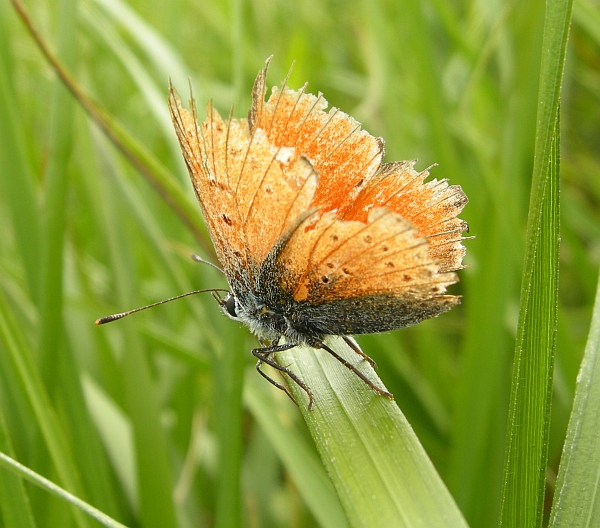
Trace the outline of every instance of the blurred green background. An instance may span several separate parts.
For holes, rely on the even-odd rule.
[[[188,258],[192,252],[214,259],[198,210],[192,221],[197,236],[156,190],[109,141],[64,88],[7,1],[0,6],[0,448],[123,523],[144,526],[212,526],[227,495],[248,527],[312,527],[327,514],[307,505],[301,489],[322,476],[322,469],[307,463],[301,477],[289,475],[289,459],[301,455],[313,463],[318,458],[296,407],[255,374],[250,349],[257,344],[248,332],[222,316],[209,294],[182,300],[104,327],[93,326],[97,317],[157,301],[192,289],[226,286],[219,273]],[[470,201],[463,214],[476,238],[467,242],[466,267],[453,291],[463,296],[462,305],[437,319],[392,334],[362,337],[359,341],[379,365],[379,374],[396,399],[472,527],[496,526],[499,512],[512,356],[514,352],[534,144],[544,2],[418,0],[180,1],[63,0],[26,3],[34,24],[81,87],[174,175],[177,186],[192,204],[194,198],[169,119],[166,100],[169,77],[185,100],[189,77],[200,110],[210,98],[224,115],[234,103],[238,118],[247,113],[254,76],[273,53],[268,85],[279,84],[295,60],[289,86],[323,93],[328,102],[355,117],[367,131],[386,140],[386,161],[418,158],[417,170],[432,166],[432,176],[462,186]],[[561,260],[559,314],[547,486],[550,500],[588,329],[600,258],[600,5],[590,0],[577,0],[567,57],[562,102]],[[68,526],[73,521],[64,503],[33,487],[27,487],[38,526]],[[226,453],[231,466],[226,478],[217,470],[217,453]],[[257,402],[273,405],[274,413],[258,413]],[[276,443],[283,430],[289,443]]]

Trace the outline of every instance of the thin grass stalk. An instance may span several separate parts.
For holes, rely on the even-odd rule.
[[[183,190],[176,178],[142,145],[130,134],[111,116],[88,96],[61,63],[35,27],[26,9],[18,0],[10,0],[23,21],[31,35],[49,63],[53,67],[60,78],[89,115],[100,127],[107,136],[132,164],[152,185],[181,219],[208,253],[212,254],[213,250],[197,213],[197,205]]]
[[[111,518],[76,496],[61,488],[51,481],[33,471],[5,454],[0,452],[0,466],[18,476],[30,482],[65,501],[77,508],[108,528],[125,528],[125,526]],[[25,528],[26,524],[20,525]]]

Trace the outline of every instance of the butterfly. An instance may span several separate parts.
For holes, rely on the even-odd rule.
[[[391,331],[410,326],[449,310],[461,300],[445,290],[458,280],[455,271],[461,268],[465,249],[461,242],[469,224],[457,217],[468,201],[460,186],[450,186],[446,180],[424,182],[429,171],[416,172],[414,160],[383,164],[384,141],[365,132],[357,121],[335,107],[326,112],[328,104],[323,96],[286,88],[286,81],[265,100],[269,58],[257,77],[252,90],[252,103],[247,119],[222,118],[209,102],[205,121],[199,123],[193,98],[189,110],[185,110],[171,85],[169,108],[183,156],[219,261],[230,288],[225,297],[216,296],[225,315],[246,325],[259,339],[262,347],[252,350],[260,374],[294,399],[289,389],[262,371],[264,363],[287,375],[307,393],[311,409],[314,397],[309,387],[291,370],[277,363],[273,354],[304,344],[333,355],[380,394],[393,398],[387,391],[380,389],[324,342],[326,336],[342,336],[357,354],[371,361],[348,336]]]
[[[248,119],[222,118],[209,102],[206,120],[200,125],[193,98],[189,110],[184,109],[171,85],[168,105],[183,156],[221,266],[230,290],[217,288],[190,292],[140,308],[98,319],[95,324],[104,324],[154,306],[203,291],[211,291],[225,315],[246,325],[259,339],[261,347],[252,350],[259,374],[296,401],[289,389],[261,370],[265,363],[291,378],[307,394],[309,411],[315,399],[309,386],[292,371],[276,361],[274,354],[303,344],[327,351],[377,392],[393,400],[392,394],[374,384],[357,367],[338,354],[324,342],[327,336],[340,336],[359,356],[376,366],[349,336],[384,332],[410,326],[448,310],[460,302],[460,297],[447,294],[446,289],[458,280],[455,271],[461,269],[465,251],[462,232],[468,231],[468,224],[457,217],[468,201],[459,185],[449,186],[446,180],[423,182],[430,173],[414,171],[415,160],[383,164],[384,142],[361,129],[361,124],[335,107],[328,111],[324,96],[306,93],[306,85],[297,91],[286,88],[286,81],[265,100],[269,58],[255,80]]]

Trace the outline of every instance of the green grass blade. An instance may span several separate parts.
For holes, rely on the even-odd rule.
[[[590,528],[600,525],[600,440],[599,436],[600,410],[600,280],[599,280],[590,330],[583,360],[577,380],[577,387],[560,465],[550,523],[551,528],[563,528],[571,527]]]
[[[15,88],[13,84],[13,72],[11,68],[11,44],[8,39],[8,21],[1,12],[0,15],[0,163],[4,177],[0,178],[1,188],[7,199],[6,203],[9,208],[15,232],[16,242],[19,248],[28,283],[30,294],[36,299],[39,291],[39,280],[40,242],[41,238],[32,165],[27,155],[24,128],[20,119],[20,111],[16,103]]]
[[[156,388],[153,384],[149,367],[143,349],[131,327],[127,336],[126,349],[123,364],[124,372],[135,372],[136,376],[131,376],[124,380],[125,400],[134,431],[139,489],[140,517],[144,526],[159,528],[173,528],[177,526],[172,498],[173,480],[171,467],[169,462],[167,442],[159,420],[160,410]]]
[[[421,83],[421,87],[425,94],[422,101],[426,104],[422,110],[426,115],[432,144],[436,146],[439,157],[436,161],[441,165],[442,174],[455,175],[462,173],[455,149],[449,140],[446,119],[445,97],[442,96],[441,87],[435,67],[435,53],[431,39],[420,37],[429,32],[422,2],[415,0],[408,0],[405,6],[405,10],[411,21],[411,29],[414,51],[417,57],[418,78]]]
[[[490,99],[498,98],[498,133],[495,140],[498,155],[474,145],[473,154],[478,157],[481,168],[471,174],[485,182],[489,192],[479,192],[480,183],[465,181],[465,188],[470,200],[465,214],[477,239],[468,244],[467,262],[475,265],[461,274],[464,308],[466,312],[460,373],[455,385],[455,412],[452,420],[453,438],[450,447],[450,470],[442,473],[467,520],[474,526],[494,527],[498,521],[503,480],[506,428],[510,383],[510,362],[513,357],[517,325],[518,289],[521,276],[525,243],[526,193],[530,184],[536,123],[536,108],[544,17],[544,2],[499,4],[495,17],[488,19],[488,5],[479,4],[463,36],[470,46],[476,45],[471,55],[474,66],[467,89],[461,97],[466,127],[486,136],[486,126],[470,112],[488,110]],[[485,72],[493,63],[499,68],[500,84],[491,83]],[[473,31],[483,23],[489,25],[484,39],[473,38]],[[512,53],[514,42],[518,42],[519,53]],[[510,98],[503,96],[508,90]]]
[[[293,429],[292,425],[286,416],[290,409],[288,405],[277,404],[274,398],[269,397],[268,386],[252,371],[247,374],[244,399],[253,416],[257,420],[273,448],[286,468],[311,512],[322,528],[344,528],[348,526],[345,515],[338,498],[328,477],[318,458]]]
[[[241,102],[243,98],[242,90],[243,80],[243,73],[244,47],[243,43],[244,39],[243,30],[243,6],[244,2],[241,0],[234,0],[230,3],[231,7],[231,29],[232,61],[231,67],[232,75],[232,81],[234,96],[234,107],[241,107]]]
[[[63,397],[57,405],[63,412],[61,419],[66,430],[70,431],[69,446],[78,467],[82,473],[95,475],[95,481],[84,488],[87,499],[111,513],[117,512],[115,496],[111,493],[109,472],[98,437],[84,404],[76,358],[66,336],[64,318],[64,278],[66,220],[69,210],[68,194],[72,174],[70,165],[74,132],[74,115],[75,103],[67,89],[59,79],[55,79],[50,107],[49,159],[45,173],[43,191],[42,258],[40,270],[41,281],[38,360],[39,368],[49,394],[55,394],[56,385],[60,385],[70,397]],[[78,16],[77,1],[64,0],[58,5],[57,20],[57,48],[61,57],[70,69],[74,69],[78,58]]]
[[[169,456],[166,435],[160,420],[160,405],[158,391],[153,379],[149,362],[142,342],[134,328],[135,321],[124,320],[122,326],[124,334],[124,348],[121,366],[124,404],[132,425],[137,466],[137,475],[139,495],[139,516],[144,526],[160,528],[173,528],[177,525],[172,495],[173,485],[173,476]],[[120,203],[119,193],[115,190],[113,182],[104,181],[101,198],[110,254],[115,274],[117,296],[123,306],[134,306],[136,278],[132,266],[131,248],[119,223],[118,210],[114,205]]]
[[[490,520],[491,504],[481,512],[484,494],[494,502],[496,520],[499,512],[498,498],[501,482],[503,447],[501,442],[494,442],[500,432],[492,427],[490,417],[499,411],[498,395],[502,389],[502,377],[497,373],[505,371],[510,341],[505,335],[504,321],[505,313],[499,308],[505,306],[510,293],[505,282],[517,273],[504,262],[506,239],[501,235],[502,229],[496,221],[478,229],[477,243],[481,252],[489,257],[489,264],[468,284],[465,295],[468,313],[462,359],[462,368],[456,390],[457,404],[453,422],[449,478],[448,485],[466,517],[473,525],[478,513],[480,521]]]
[[[101,524],[110,528],[124,528],[124,525],[116,521],[82,500],[40,475],[18,462],[4,453],[0,452],[0,466],[11,471],[15,474],[59,497],[90,516],[96,520]]]
[[[349,524],[354,527],[409,527],[413,526],[442,527],[460,527],[466,525],[461,513],[422,447],[412,429],[395,403],[377,394],[353,373],[325,351],[302,347],[277,354],[279,364],[288,366],[310,387],[315,397],[313,411],[307,411],[308,398],[302,389],[291,382],[290,388],[299,404],[311,434],[344,508]],[[360,362],[355,352],[340,338],[332,338],[327,342],[336,352],[358,366],[369,378],[380,384],[373,371],[364,361]]]
[[[548,434],[557,312],[558,277],[559,217],[559,161],[560,157],[559,100],[571,9],[571,1],[556,0],[547,3],[538,104],[538,125],[536,133],[535,156],[527,234],[527,246],[521,294],[519,327],[515,355],[510,405],[504,481],[500,521],[502,526],[527,527],[542,526],[548,442]]]
[[[596,43],[600,42],[600,8],[589,0],[577,0],[574,5],[573,16],[574,21],[580,26],[594,39]]]
[[[218,463],[219,471],[216,504],[215,528],[235,528],[243,525],[240,471],[243,454],[242,409],[243,376],[247,358],[239,351],[244,350],[244,335],[240,329],[233,330],[222,324],[220,353],[215,362],[214,369],[215,382],[214,391],[215,410],[217,417]],[[228,320],[221,321],[226,324]]]
[[[145,21],[127,4],[119,0],[93,0],[93,2],[102,8],[114,20],[127,31],[147,57],[154,65],[157,72],[165,78],[171,78],[175,86],[185,86],[190,75],[190,69],[185,63],[175,48],[154,28]],[[202,91],[196,91],[197,100],[207,99]]]
[[[243,447],[242,436],[242,400],[245,360],[241,354],[231,352],[243,349],[244,340],[241,333],[224,330],[220,356],[215,363],[215,370],[216,383],[214,388],[218,419],[217,423],[219,478],[217,492],[215,528],[235,528],[243,526],[241,487],[241,467]],[[242,74],[242,46],[236,46],[233,51],[232,76],[233,76],[236,103],[241,94]],[[232,38],[234,42],[241,41],[242,37],[241,12],[241,0],[233,0],[232,5]]]
[[[89,376],[85,376],[82,381],[86,404],[97,428],[105,449],[120,482],[122,492],[126,497],[133,510],[137,510],[138,485],[136,477],[134,444],[131,423],[123,411]]]
[[[39,356],[41,374],[51,394],[56,383],[57,366],[63,343],[62,326],[63,304],[63,254],[66,217],[68,181],[68,163],[70,158],[72,141],[73,102],[68,92],[57,78],[53,87],[53,95],[50,105],[50,130],[49,161],[45,175],[44,197],[43,201],[44,209],[42,232],[41,292]],[[77,31],[77,3],[71,0],[63,0],[58,4],[57,25],[58,50],[66,65],[73,68],[77,59],[76,49]]]
[[[154,117],[158,125],[163,132],[166,140],[171,142],[171,147],[177,147],[177,151],[173,148],[173,153],[180,155],[179,145],[173,137],[173,129],[171,120],[168,110],[165,106],[164,90],[165,79],[160,86],[154,81],[149,73],[133,51],[106,18],[100,10],[86,6],[82,11],[82,18],[87,26],[96,34],[122,64],[124,69],[131,78],[144,98],[147,107]]]

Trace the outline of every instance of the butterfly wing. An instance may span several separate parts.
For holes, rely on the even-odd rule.
[[[337,108],[332,108],[326,113],[328,104],[321,94],[317,96],[305,92],[306,85],[298,91],[289,89],[284,86],[280,89],[274,87],[268,102],[264,100],[266,92],[267,65],[259,73],[254,85],[252,106],[249,114],[250,130],[263,129],[272,143],[277,146],[294,147],[296,156],[306,156],[311,162],[319,175],[319,184],[312,206],[328,210],[336,208],[341,211],[351,201],[365,181],[372,177],[381,163],[384,151],[382,139],[374,137],[362,129],[360,123]]]
[[[369,211],[375,207],[387,207],[412,223],[422,236],[427,237],[432,258],[437,259],[445,270],[460,269],[465,249],[460,243],[463,231],[468,231],[468,224],[457,217],[468,201],[460,186],[449,186],[446,180],[423,182],[430,175],[427,170],[420,172],[414,170],[415,160],[381,164],[385,146],[381,138],[375,138],[360,128],[360,124],[351,117],[335,108],[326,113],[327,103],[322,96],[307,94],[304,87],[297,92],[284,86],[280,89],[274,88],[269,100],[265,101],[268,60],[265,68],[258,73],[253,92],[253,103],[249,114],[250,128],[263,128],[273,145],[293,147],[297,156],[308,156],[319,175],[319,183],[312,206],[319,207],[324,211],[335,210],[340,219],[366,221]]]
[[[428,242],[410,222],[385,207],[371,210],[366,222],[341,220],[332,212],[324,214],[311,229],[297,228],[278,259],[283,289],[297,302],[297,307],[319,332],[334,334],[353,334],[378,332],[409,326],[447,310],[459,302],[459,297],[445,295],[446,288],[457,280],[455,273],[440,271],[439,265],[429,254]]]
[[[202,124],[198,123],[195,106],[192,99],[190,111],[183,109],[175,92],[171,87],[169,102],[171,115],[191,180],[219,259],[230,282],[252,280],[251,276],[291,222],[310,206],[317,186],[317,176],[310,162],[303,156],[296,156],[293,148],[277,147],[270,143],[262,129],[256,129],[251,132],[246,119],[224,121],[209,103],[206,120]]]
[[[446,180],[434,180],[424,183],[425,178],[430,175],[428,171],[418,172],[414,170],[414,160],[381,165],[374,177],[367,181],[350,205],[342,212],[341,217],[347,219],[366,221],[370,210],[377,207],[387,207],[409,221],[417,230],[419,235],[427,239],[429,257],[439,264],[439,271],[459,270],[466,250],[462,244],[462,232],[468,231],[468,223],[457,217],[469,201],[459,185],[449,186]]]
[[[468,225],[457,217],[467,201],[459,186],[449,186],[445,180],[422,183],[428,172],[416,173],[413,161],[382,165],[383,141],[360,129],[360,123],[335,108],[326,113],[327,102],[320,96],[284,88],[275,90],[265,102],[267,66],[258,75],[253,92],[253,103],[247,120],[223,120],[209,104],[207,119],[200,126],[193,103],[191,112],[183,109],[172,90],[170,100],[171,113],[189,172],[219,258],[234,290],[236,281],[245,289],[268,290],[268,296],[281,294],[294,301],[301,326],[310,324],[321,333],[347,334],[383,331],[413,324],[447,310],[460,301],[458,297],[445,294],[447,287],[458,280],[452,271],[460,268],[464,251],[461,233]]]
[[[449,186],[445,180],[423,183],[429,173],[414,171],[414,160],[382,165],[383,141],[363,131],[354,119],[335,108],[326,113],[327,102],[321,97],[286,88],[275,89],[265,102],[267,66],[259,73],[253,92],[253,104],[249,115],[250,129],[263,128],[272,144],[293,147],[297,156],[306,155],[319,174],[319,183],[312,205],[320,208],[320,217],[316,223],[312,217],[296,230],[278,256],[278,267],[284,289],[305,313],[305,318],[314,322],[323,333],[368,333],[408,326],[447,310],[459,302],[459,297],[446,295],[446,288],[458,280],[453,271],[461,268],[465,249],[461,244],[463,231],[468,229],[467,223],[456,217],[468,201],[459,186]]]

